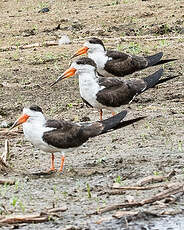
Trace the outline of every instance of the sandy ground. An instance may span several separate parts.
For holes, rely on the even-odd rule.
[[[147,116],[147,118],[135,124],[112,133],[91,139],[76,151],[66,156],[65,169],[62,175],[58,173],[47,176],[32,176],[34,172],[46,171],[50,164],[50,155],[37,150],[28,142],[24,138],[23,134],[9,135],[1,133],[6,129],[0,128],[0,153],[4,152],[4,143],[7,138],[10,143],[10,158],[8,162],[10,169],[6,172],[1,169],[1,177],[16,179],[15,185],[0,185],[0,215],[36,213],[54,207],[67,207],[66,211],[55,216],[48,222],[33,225],[28,224],[18,226],[23,229],[124,229],[128,225],[133,227],[129,229],[138,229],[154,216],[141,216],[143,223],[137,224],[137,217],[126,222],[124,216],[118,220],[112,216],[117,212],[113,211],[98,215],[87,215],[109,205],[123,203],[130,199],[141,201],[159,193],[165,189],[160,188],[143,191],[127,191],[121,195],[112,195],[105,191],[116,182],[122,186],[133,186],[141,179],[147,176],[159,176],[166,175],[174,170],[176,175],[160,184],[184,181],[184,128],[184,85],[183,81],[184,61],[183,51],[184,47],[184,2],[175,0],[151,1],[126,0],[122,1],[108,1],[66,0],[44,1],[2,0],[0,6],[0,124],[14,122],[21,113],[23,107],[34,103],[42,107],[47,117],[71,120],[76,122],[82,121],[85,116],[91,121],[99,120],[99,115],[97,111],[82,106],[78,88],[78,78],[69,79],[51,88],[50,84],[70,65],[72,55],[88,37],[95,36],[103,40],[107,48],[116,49],[129,53],[140,55],[148,55],[163,51],[165,58],[177,58],[177,61],[164,66],[164,77],[179,75],[178,78],[158,86],[137,97],[131,105],[123,107],[129,111],[126,120],[142,116]],[[184,201],[182,195],[174,202],[156,202],[152,205],[146,205],[142,207],[130,208],[124,210],[144,212],[173,214],[182,213]],[[42,44],[47,41],[57,41],[62,35],[67,35],[71,40],[71,44],[59,46],[47,46],[25,49],[19,48],[24,45],[38,43]],[[133,77],[145,77],[157,70],[159,66],[135,73]],[[44,7],[48,7],[50,11],[46,13],[38,12]],[[59,168],[60,154],[56,154],[56,163]],[[109,117],[110,113],[106,112],[105,117]],[[147,229],[154,229],[153,226]]]

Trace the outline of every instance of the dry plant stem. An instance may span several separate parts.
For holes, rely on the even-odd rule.
[[[4,163],[4,162],[0,156],[0,168],[4,168],[4,169],[9,167]]]
[[[6,138],[5,143],[5,150],[2,155],[1,158],[6,165],[7,161],[7,160],[9,156],[9,142]]]
[[[184,184],[182,184],[176,187],[172,188],[171,188],[152,197],[148,199],[143,200],[139,202],[129,203],[125,203],[109,206],[98,211],[98,214],[101,214],[110,211],[117,210],[115,209],[127,208],[134,207],[143,206],[143,205],[152,203],[156,201],[158,201],[170,196],[184,191]]]

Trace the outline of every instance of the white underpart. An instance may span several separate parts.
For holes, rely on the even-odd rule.
[[[83,98],[90,104],[94,107],[98,109],[101,109],[102,105],[95,99],[97,98],[96,95],[97,93],[104,88],[106,87],[102,86],[99,86],[98,82],[98,78],[96,78],[95,73],[91,72],[92,73],[80,73],[79,78],[79,82],[80,94],[82,98]]]
[[[50,131],[55,129],[56,128],[47,127],[45,126],[46,120],[44,116],[41,112],[38,112],[32,111],[28,109],[24,109],[23,113],[30,115],[30,118],[24,123],[23,124],[23,131],[26,138],[27,139],[36,147],[46,152],[52,153],[57,152],[62,152],[64,155],[64,153],[69,151],[73,151],[75,148],[62,149],[49,145],[42,139],[44,132]]]
[[[97,101],[97,93],[105,88],[104,86],[100,86],[98,83],[98,79],[99,77],[95,70],[95,67],[90,65],[78,65],[75,63],[73,63],[72,66],[73,67],[77,69],[76,75],[78,75],[79,79],[80,96],[84,99],[91,105],[95,108],[99,110],[100,109],[106,109],[112,111],[110,112],[115,112],[118,110],[119,112],[119,107],[116,108],[112,107],[108,107],[104,105],[103,105]]]

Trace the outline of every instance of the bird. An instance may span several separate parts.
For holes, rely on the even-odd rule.
[[[41,108],[37,105],[32,105],[29,107],[24,108],[22,114],[14,123],[10,129],[22,124],[25,137],[36,147],[46,152],[51,153],[51,166],[49,171],[56,171],[54,162],[55,158],[54,153],[57,152],[61,152],[62,154],[60,167],[58,171],[62,172],[65,158],[65,153],[74,150],[78,147],[85,143],[88,139],[123,127],[134,123],[146,117],[141,117],[130,120],[123,122],[123,120],[127,114],[126,110],[122,111],[115,116],[100,122],[100,121],[89,123],[73,123],[69,121],[50,119],[47,120]]]
[[[60,76],[58,78],[51,86],[55,85],[55,84],[61,80],[75,75],[79,77],[79,82],[80,94],[83,101],[89,106],[100,110],[100,120],[102,120],[102,109],[106,109],[111,111],[113,115],[116,113],[120,106],[128,104],[134,99],[134,97],[153,87],[158,84],[162,83],[168,80],[175,78],[176,76],[164,79],[160,79],[163,73],[163,68],[161,68],[157,71],[147,77],[140,79],[133,79],[125,80],[121,78],[115,77],[111,77],[107,78],[100,76],[97,72],[97,67],[95,62],[91,59],[87,57],[83,57],[74,61],[68,69]]]
[[[142,70],[151,66],[153,66],[158,65],[177,60],[178,59],[169,59],[161,60],[162,56],[163,56],[163,52],[160,52],[155,54],[151,56],[137,56],[121,52],[114,50],[106,50],[106,49],[101,39],[96,38],[92,38],[90,39],[84,43],[83,47],[79,49],[78,50],[71,58],[87,53],[88,57],[94,60],[97,66],[97,70],[100,75],[107,77],[114,77],[112,76],[122,77],[126,75],[131,74],[137,71]]]

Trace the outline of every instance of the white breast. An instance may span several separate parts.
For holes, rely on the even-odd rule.
[[[23,124],[23,128],[24,134],[26,138],[27,139],[36,147],[46,152],[56,152],[56,151],[56,149],[44,142],[42,138],[44,132],[49,131],[55,129],[53,128],[46,127],[41,124],[37,122],[27,122]],[[61,151],[59,150],[57,150],[57,151]]]
[[[81,97],[85,99],[88,103],[92,105],[93,107],[101,109],[101,105],[97,102],[96,98],[96,94],[105,87],[98,86],[100,85],[97,83],[98,79],[96,77],[94,72],[94,76],[91,75],[93,74],[81,73],[79,77],[79,81],[80,93]]]

